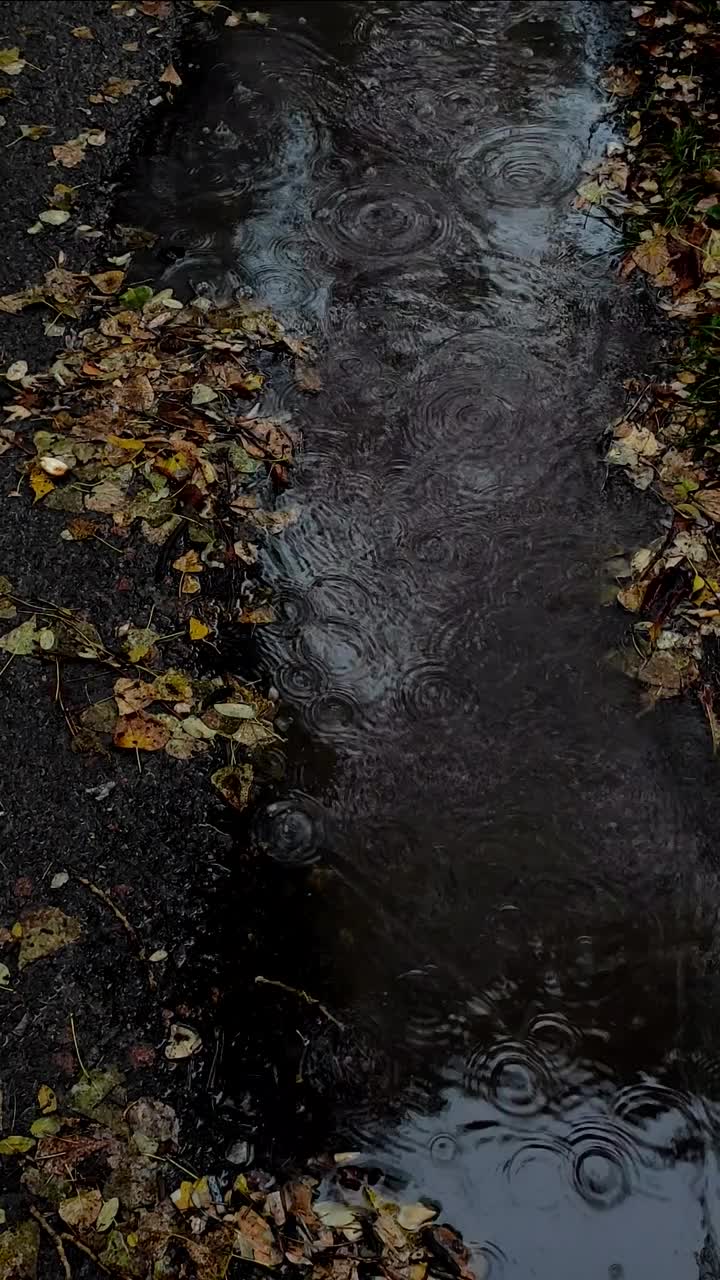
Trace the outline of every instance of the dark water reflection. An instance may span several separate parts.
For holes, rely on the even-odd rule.
[[[277,965],[284,981],[306,979],[352,1030],[318,1019],[301,1062],[326,1130],[440,1202],[489,1263],[492,1275],[676,1280],[708,1273],[719,1209],[714,1135],[720,1086],[714,1025],[720,1008],[714,958],[717,886],[708,812],[716,784],[698,718],[674,708],[639,717],[636,691],[605,661],[623,623],[600,605],[603,560],[643,535],[641,507],[603,492],[594,440],[621,403],[620,377],[650,358],[638,310],[609,268],[607,232],[572,211],[570,197],[582,164],[604,144],[598,73],[626,7],[570,1],[481,0],[477,3],[270,4],[270,28],[217,29],[193,109],[144,176],[140,217],[182,254],[166,272],[166,283],[206,282],[220,292],[249,287],[317,335],[325,390],[311,401],[280,374],[267,406],[290,409],[304,424],[305,451],[293,496],[303,515],[268,558],[281,621],[264,633],[265,656],[297,727],[285,790],[260,821],[261,842],[287,864],[322,857],[304,892],[297,971]],[[242,1065],[230,1055],[226,1086]]]

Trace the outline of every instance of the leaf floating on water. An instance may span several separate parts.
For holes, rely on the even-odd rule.
[[[18,965],[20,971],[37,960],[45,958],[78,940],[83,932],[80,921],[67,915],[57,907],[46,907],[23,916],[19,922],[22,929]]]
[[[405,1230],[412,1233],[416,1232],[437,1217],[437,1210],[421,1202],[411,1204],[404,1204],[400,1206],[397,1217],[399,1225]]]

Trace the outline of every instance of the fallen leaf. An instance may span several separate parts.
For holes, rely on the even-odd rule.
[[[25,60],[20,57],[20,50],[17,46],[12,48],[0,49],[0,72],[13,76],[20,74],[27,64]]]
[[[191,402],[193,406],[200,406],[218,399],[217,392],[207,385],[200,383],[196,383],[193,387],[191,397]]]
[[[72,1088],[70,1092],[70,1101],[73,1109],[91,1118],[113,1093],[121,1088],[124,1078],[115,1066],[104,1069],[90,1069]]]
[[[20,381],[28,374],[28,363],[23,360],[19,360],[12,363],[5,372],[5,376],[8,381]]]
[[[89,510],[107,514],[111,514],[121,511],[127,502],[127,490],[114,481],[108,480],[98,483],[91,492],[85,496],[85,508]]]
[[[241,765],[225,766],[214,772],[211,777],[211,781],[229,805],[239,811],[245,809],[249,801],[250,793],[254,777],[254,771],[252,765],[246,763]]]
[[[166,725],[156,717],[142,712],[137,712],[133,714],[120,716],[117,721],[113,736],[114,745],[124,749],[135,749],[149,751],[163,750],[171,734]]]
[[[28,656],[34,653],[38,646],[38,637],[37,618],[34,614],[32,617],[0,638],[0,648],[16,656]]]
[[[61,1202],[57,1210],[60,1217],[69,1227],[78,1229],[80,1231],[86,1230],[94,1224],[103,1206],[103,1197],[99,1189],[95,1188],[80,1193]]]
[[[119,1211],[120,1203],[119,1198],[115,1196],[103,1202],[101,1209],[95,1221],[95,1230],[99,1232],[105,1232],[111,1227]]]
[[[76,38],[86,40],[91,40],[95,39],[95,33],[89,26],[78,26],[71,29],[71,34]]]
[[[123,271],[109,271],[91,275],[90,278],[100,292],[106,295],[116,294],[123,282],[125,277]]]
[[[19,1135],[12,1135],[4,1139],[0,1140],[0,1155],[19,1155],[24,1154],[31,1150],[35,1145],[35,1141],[30,1137]]]
[[[29,482],[35,498],[36,503],[53,491],[55,486],[41,466],[38,465],[31,468],[28,476]]]
[[[410,1204],[404,1204],[400,1206],[397,1216],[397,1221],[402,1228],[409,1232],[416,1232],[437,1217],[437,1210],[421,1202]]]
[[[283,1258],[274,1236],[271,1226],[252,1208],[244,1207],[229,1218],[235,1228],[235,1247],[242,1259],[266,1267],[279,1266]]]
[[[120,295],[119,300],[126,307],[132,310],[140,310],[153,298],[153,289],[146,285],[138,285],[130,288]]]
[[[165,1046],[165,1057],[172,1061],[185,1059],[199,1052],[202,1047],[202,1041],[200,1035],[193,1029],[183,1024],[173,1023],[169,1030],[169,1038]]]
[[[77,941],[83,932],[80,921],[67,915],[57,907],[45,907],[24,916],[20,921],[22,932],[18,962],[20,971],[30,964],[53,954],[57,951]]]
[[[205,638],[210,632],[210,627],[192,615],[189,620],[188,627],[189,637],[191,641],[199,641]]]
[[[57,1134],[61,1127],[61,1119],[54,1115],[42,1117],[36,1120],[31,1124],[30,1129],[31,1135],[36,1138],[41,1138]]]
[[[183,81],[171,62],[169,63],[164,70],[159,79],[161,83],[167,83],[174,86],[181,86]]]
[[[48,1115],[54,1113],[57,1109],[57,1098],[52,1088],[46,1084],[42,1084],[38,1091],[37,1099],[39,1108],[44,1115]]]
[[[694,499],[705,514],[715,521],[720,521],[720,490],[699,490],[694,495]]]
[[[36,1280],[40,1242],[40,1229],[36,1222],[28,1219],[10,1227],[5,1227],[0,1234],[0,1275],[5,1280]]]

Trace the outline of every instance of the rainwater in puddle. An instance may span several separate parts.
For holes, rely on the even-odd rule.
[[[624,4],[487,0],[471,3],[269,5],[270,26],[215,27],[192,104],[144,174],[137,220],[158,229],[174,257],[164,283],[256,292],[316,340],[324,390],[315,398],[297,391],[290,371],[278,370],[264,409],[292,412],[305,437],[293,490],[280,501],[301,515],[267,557],[265,569],[277,592],[279,622],[263,631],[264,656],[295,726],[282,796],[258,820],[261,837],[292,876],[308,875],[297,965],[274,975],[290,983],[307,978],[345,1027],[321,1018],[301,1061],[327,1132],[392,1172],[405,1196],[432,1195],[494,1277],[681,1279],[711,1274],[720,1187],[714,1144],[720,1086],[714,1026],[720,1010],[713,941],[717,893],[706,821],[714,775],[699,717],[673,706],[640,716],[638,692],[607,660],[624,622],[601,602],[608,556],[648,535],[649,506],[604,483],[597,434],[622,407],[621,378],[653,358],[638,302],[612,273],[607,230],[571,210],[581,166],[607,142],[598,75],[626,14]]]

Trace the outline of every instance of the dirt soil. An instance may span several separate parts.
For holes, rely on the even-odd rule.
[[[58,1087],[78,1075],[71,1016],[87,1067],[111,1062],[132,1073],[136,1090],[198,1096],[208,1062],[171,1065],[160,1049],[184,988],[185,1014],[197,1013],[189,975],[197,930],[210,941],[194,968],[203,974],[203,1001],[210,1001],[217,936],[207,924],[212,896],[227,880],[234,843],[221,802],[198,783],[195,764],[145,758],[140,773],[134,754],[88,755],[73,753],[56,690],[56,671],[29,672],[27,665],[10,661],[0,678],[0,701],[5,757],[0,795],[1,851],[0,925],[51,905],[82,922],[81,940],[27,970],[2,991],[2,1134],[25,1130],[37,1110],[36,1093],[43,1080]],[[172,106],[173,87],[158,78],[178,53],[182,26],[193,10],[165,4],[123,5],[77,0],[50,3],[21,0],[3,5],[2,48],[17,47],[27,64],[18,75],[0,74],[0,89],[13,91],[1,103],[3,140],[14,140],[23,124],[50,124],[52,133],[2,149],[6,171],[0,256],[0,294],[40,280],[61,251],[72,270],[107,269],[108,230],[117,178],[126,162]],[[119,554],[96,541],[66,544],[58,537],[67,517],[51,510],[32,510],[27,490],[15,497],[19,464],[15,450],[0,457],[0,568],[22,595],[54,601],[95,618],[108,633],[130,619],[143,623],[152,615],[160,632],[175,631],[173,583],[155,581],[156,548]],[[0,366],[22,358],[32,371],[43,368],[64,340],[43,331],[49,315],[34,311],[0,317]],[[70,221],[33,236],[28,233],[56,183],[82,184]],[[106,143],[88,147],[78,168],[51,167],[52,148],[88,129],[105,131]],[[63,701],[76,707],[94,699],[93,676],[79,668],[63,674]],[[11,1161],[3,1161],[1,1202],[10,1220],[20,1203]],[[137,80],[132,92],[109,102],[91,103],[88,98],[113,78]],[[170,959],[158,965],[154,991],[139,950],[149,953],[165,949]],[[90,28],[93,39],[72,34],[72,28]],[[91,237],[77,229],[83,224],[103,234]],[[53,891],[51,882],[66,871],[69,877]],[[109,905],[111,901],[127,919],[129,929]],[[109,896],[103,900],[79,876]]]

